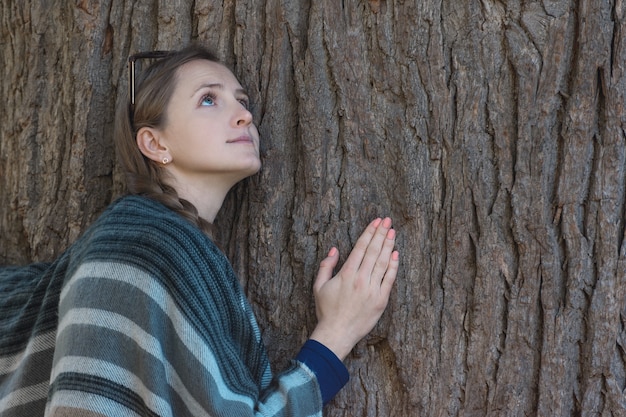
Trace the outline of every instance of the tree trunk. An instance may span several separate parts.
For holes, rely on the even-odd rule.
[[[278,369],[292,356],[316,324],[311,289],[319,261],[334,244],[345,258],[364,226],[377,215],[393,217],[403,264],[389,306],[380,324],[346,361],[353,379],[326,410],[327,416],[518,416],[626,415],[626,246],[624,240],[626,133],[626,4],[621,0],[525,0],[323,1],[257,0],[46,2],[8,0],[0,5],[0,79],[4,104],[0,108],[0,264],[52,259],[73,242],[122,189],[112,143],[114,107],[127,100],[126,57],[139,50],[177,48],[196,39],[215,50],[249,90],[262,139],[263,170],[233,190],[218,220],[218,238],[237,270],[257,313],[272,360]]]

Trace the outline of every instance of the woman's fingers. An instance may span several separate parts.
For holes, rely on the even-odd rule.
[[[362,263],[370,244],[383,220],[379,218],[377,218],[370,223],[357,241],[350,254],[346,260],[342,268],[346,275],[350,275],[358,270]]]
[[[396,234],[394,229],[388,229],[383,242],[382,246],[376,259],[370,274],[370,279],[374,282],[380,285],[391,262],[392,254],[395,244],[395,238]]]
[[[389,265],[395,243],[396,232],[391,227],[393,222],[387,217],[383,219],[377,218],[371,222],[359,238],[350,254],[338,274],[343,279],[355,280],[359,283],[368,284],[372,281],[379,285],[384,278]],[[319,288],[332,278],[332,272],[336,266],[339,259],[336,248],[332,248],[327,257],[322,261],[315,284],[315,288]]]
[[[393,251],[391,255],[389,263],[387,269],[385,270],[384,277],[381,283],[381,292],[383,296],[388,300],[394,283],[396,279],[397,274],[399,267],[399,260],[400,256],[398,251]]]
[[[379,283],[382,278],[388,264],[391,253],[395,244],[395,232],[391,228],[392,222],[390,218],[385,218],[378,226],[368,245],[359,270],[359,277],[367,281],[374,279]]]
[[[316,280],[315,279],[314,289],[318,290],[327,282],[332,278],[334,270],[339,260],[338,251],[334,246],[329,252],[327,256],[320,264]]]

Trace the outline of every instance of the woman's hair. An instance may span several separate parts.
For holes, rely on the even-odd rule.
[[[115,145],[122,168],[126,178],[126,186],[129,193],[144,196],[158,201],[198,226],[201,230],[210,235],[212,226],[209,222],[199,216],[197,209],[192,203],[179,197],[175,189],[164,182],[165,171],[160,164],[144,156],[136,143],[136,135],[139,129],[146,127],[161,129],[166,126],[166,109],[176,86],[178,69],[183,65],[194,60],[205,60],[219,62],[215,55],[205,48],[195,44],[178,51],[174,51],[157,60],[141,73],[135,83],[134,107],[129,101],[121,105],[116,114],[115,127]]]

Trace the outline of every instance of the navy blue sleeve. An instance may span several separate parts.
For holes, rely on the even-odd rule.
[[[304,364],[315,373],[319,384],[324,405],[331,401],[334,397],[349,380],[349,374],[347,369],[343,363],[332,351],[322,344],[314,340],[309,339],[303,346],[295,359]]]

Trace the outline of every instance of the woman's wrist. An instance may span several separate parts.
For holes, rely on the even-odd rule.
[[[324,329],[318,325],[310,336],[310,339],[317,341],[334,353],[342,362],[352,350],[355,344],[351,342],[349,337],[344,332],[343,334],[338,332]]]

